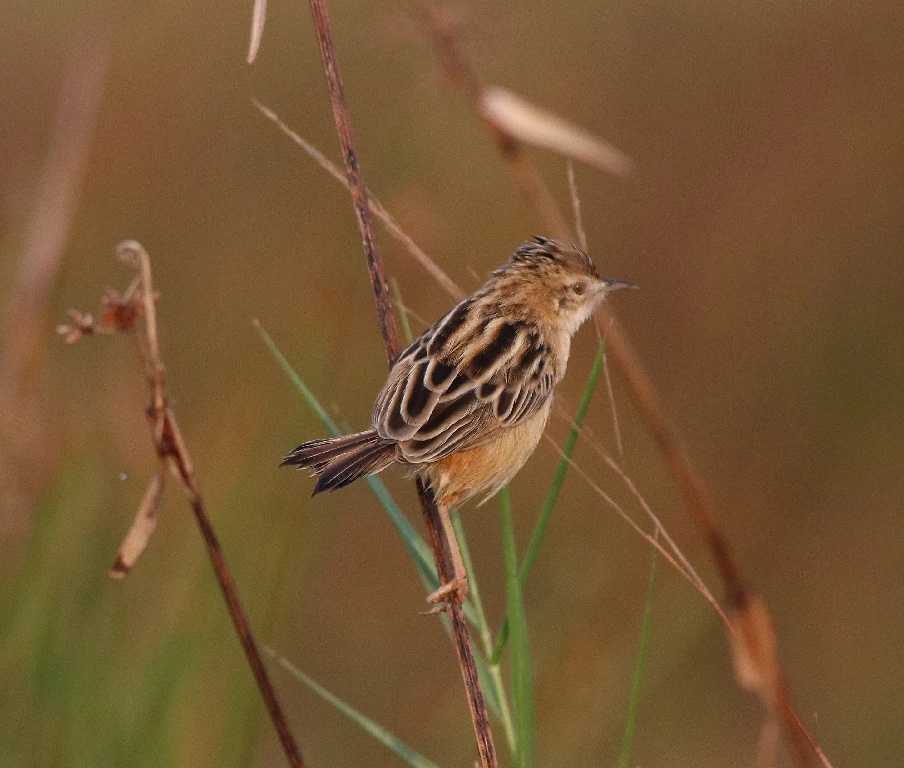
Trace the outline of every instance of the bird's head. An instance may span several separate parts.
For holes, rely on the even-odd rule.
[[[571,335],[578,329],[610,291],[626,287],[637,287],[627,281],[601,277],[592,261],[582,250],[572,244],[541,237],[535,237],[516,250],[508,262],[493,273],[504,290],[499,292],[504,296],[511,296],[516,303],[536,312],[540,318]]]

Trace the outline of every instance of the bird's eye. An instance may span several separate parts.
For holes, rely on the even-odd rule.
[[[574,283],[570,286],[572,292],[577,296],[581,296],[585,293],[586,287],[583,283],[578,282]]]

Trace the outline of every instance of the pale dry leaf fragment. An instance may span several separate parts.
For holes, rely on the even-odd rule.
[[[613,146],[589,132],[532,104],[519,96],[503,88],[492,86],[484,89],[478,98],[478,108],[482,117],[499,130],[515,139],[534,146],[541,147],[588,164],[610,173],[623,176],[630,172],[632,163],[629,157]]]
[[[770,615],[764,601],[756,595],[746,595],[740,606],[733,610],[729,617],[730,624],[734,631],[728,633],[736,679],[742,688],[757,693],[767,707],[773,707],[780,676],[777,655],[776,640]]]
[[[253,64],[258,54],[265,22],[267,5],[266,0],[255,0],[254,4],[251,31],[247,61],[248,64]]]
[[[140,504],[135,518],[131,527],[118,551],[117,558],[108,575],[114,579],[122,579],[129,573],[146,547],[151,536],[157,525],[164,486],[164,475],[158,470],[153,475]]]

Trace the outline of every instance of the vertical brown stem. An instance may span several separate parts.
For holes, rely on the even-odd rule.
[[[326,0],[310,0],[331,101],[332,109],[363,246],[385,349],[390,366],[400,351],[396,326],[382,262],[376,243],[367,193],[357,156],[348,107],[345,97]],[[446,604],[458,657],[468,697],[479,752],[483,768],[494,768],[498,765],[485,702],[479,682],[467,627],[460,604],[453,600]],[[422,480],[417,480],[417,487],[423,513],[428,526],[431,545],[441,582],[445,583],[453,578],[454,568],[437,507],[431,491]]]
[[[466,689],[479,751],[483,768],[495,768],[498,763],[484,699],[478,677],[467,625],[461,605],[454,599],[445,604]],[[454,578],[454,566],[448,540],[444,533],[439,511],[430,485],[418,477],[417,489],[424,517],[428,525],[430,543],[436,562],[441,583],[447,583]]]
[[[337,52],[325,0],[311,0],[311,7],[317,31],[317,37],[330,94],[331,106],[344,161],[349,191],[351,195],[363,247],[384,345],[391,366],[400,351],[399,339],[381,255],[377,246],[367,192],[357,157],[356,146],[340,71]]]

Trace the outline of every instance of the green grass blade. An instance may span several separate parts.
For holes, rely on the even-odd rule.
[[[516,763],[519,768],[534,768],[536,752],[536,724],[529,644],[526,618],[519,575],[510,499],[507,488],[500,492],[502,535],[505,565],[507,604],[511,630],[512,683],[517,735],[516,752]]]
[[[269,653],[276,659],[281,666],[306,686],[341,712],[358,725],[375,739],[394,752],[398,757],[414,768],[438,768],[437,764],[420,754],[396,736],[331,693],[296,667],[285,658],[268,649]]]
[[[654,548],[644,615],[640,640],[640,644],[625,726],[618,766],[622,768],[627,768],[630,754],[638,711],[639,695],[645,664],[655,585],[657,561],[657,552]]]
[[[301,379],[267,332],[258,321],[254,321],[254,326],[263,341],[279,365],[302,395],[308,405],[327,428],[334,437],[342,434],[338,426],[319,402],[313,393]]]
[[[564,456],[560,461],[537,522],[523,563],[520,570],[520,581],[521,591],[525,589],[547,527],[570,465],[569,461],[577,443],[580,429],[593,396],[602,366],[605,349],[605,341],[600,346],[585,387],[575,419],[575,425],[570,432],[563,449]],[[509,635],[509,619],[507,615],[503,620],[499,636],[489,661],[491,665],[498,665]]]
[[[415,565],[428,593],[440,587],[431,549],[408,520],[396,503],[383,482],[376,475],[364,478],[370,489],[389,515],[400,534],[407,550]],[[259,323],[255,321],[255,327],[271,354],[299,391],[308,405],[327,428],[334,437],[342,434],[338,426],[319,402],[315,395],[302,380],[268,334]],[[474,626],[478,626],[478,618],[473,606],[467,601],[463,607],[465,616]]]

